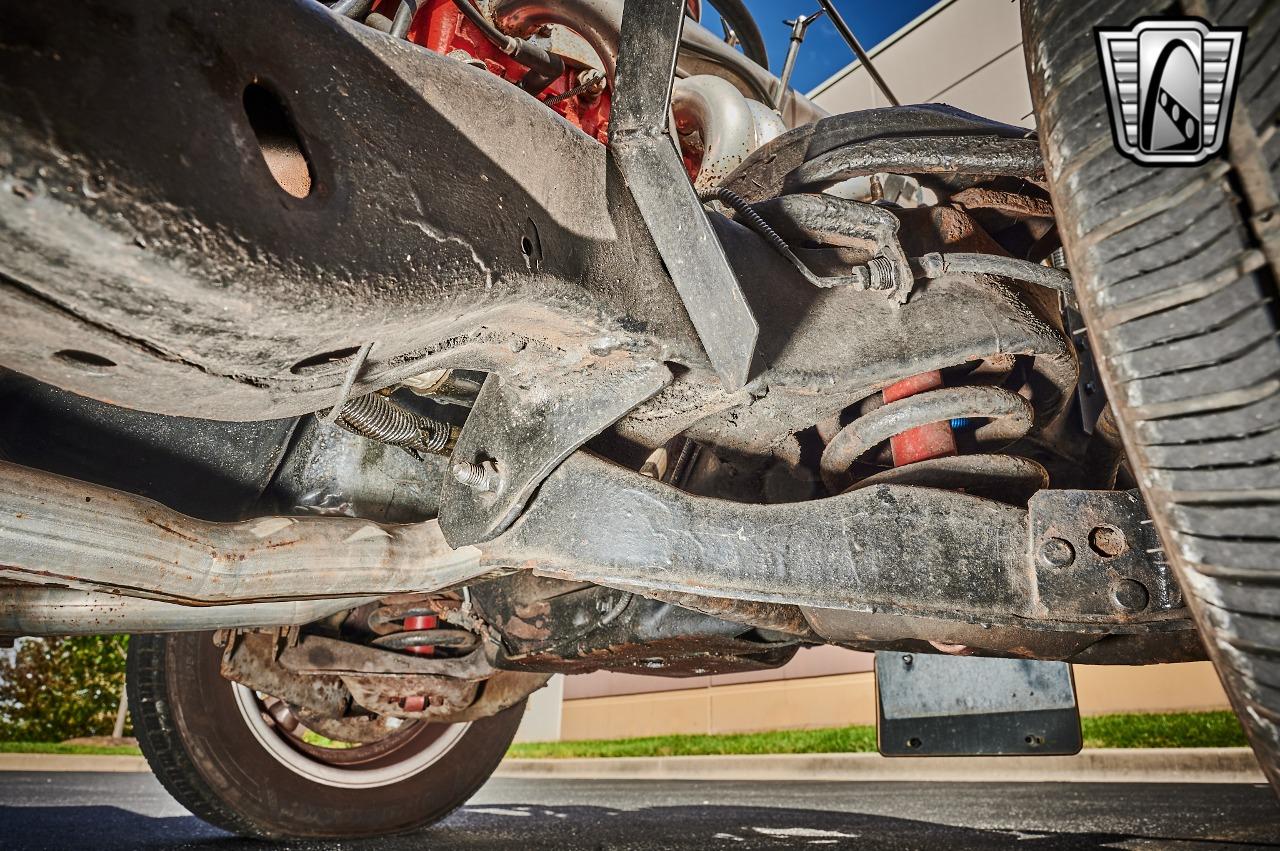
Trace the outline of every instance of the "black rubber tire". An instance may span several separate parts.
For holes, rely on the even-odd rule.
[[[314,782],[286,768],[255,739],[236,704],[232,685],[218,673],[221,651],[213,642],[211,632],[131,636],[126,674],[129,708],[140,747],[157,779],[178,802],[200,818],[220,828],[246,836],[265,839],[367,837],[413,831],[440,820],[464,804],[495,770],[514,736],[524,710],[523,702],[471,725],[455,745],[425,771],[391,785],[362,789],[342,788]]]
[[[1268,778],[1280,791],[1280,348],[1277,344],[1277,280],[1280,273],[1280,217],[1276,190],[1280,169],[1280,2],[1255,0],[1147,2],[1024,0],[1022,9],[1025,50],[1048,178],[1070,267],[1099,367],[1135,472],[1207,646]],[[1155,168],[1131,162],[1114,150],[1093,33],[1094,26],[1127,26],[1141,16],[1191,13],[1214,23],[1248,27],[1228,146],[1218,157],[1199,167]]]

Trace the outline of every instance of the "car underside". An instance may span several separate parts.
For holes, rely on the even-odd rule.
[[[778,668],[805,646],[1128,665],[1209,659],[1179,559],[1163,545],[1178,535],[1147,453],[1134,462],[1139,420],[1117,415],[1116,387],[1170,370],[1123,375],[1092,346],[1099,299],[1080,294],[1079,268],[1092,275],[1076,206],[1066,219],[1054,138],[932,103],[829,115],[695,21],[699,5],[667,0],[370,0],[192,3],[5,3],[0,76],[0,583],[0,635],[135,633],[130,688],[171,688],[196,656],[249,719],[328,771],[362,751],[378,771],[402,748],[419,760],[488,722],[509,738],[523,701],[553,674],[608,670],[678,677]],[[422,809],[376,826],[276,820],[186,798],[196,814],[253,835],[351,835],[405,828],[443,815]],[[182,727],[155,696],[137,693],[133,714]],[[360,746],[322,754],[300,731]],[[196,769],[144,738],[149,757]]]

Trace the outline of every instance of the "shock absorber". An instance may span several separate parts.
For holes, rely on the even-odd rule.
[[[906,378],[886,387],[882,394],[884,404],[844,425],[829,441],[821,457],[821,475],[831,494],[875,484],[900,484],[959,490],[1011,502],[1024,502],[1032,493],[1048,485],[1045,468],[1032,459],[998,452],[1025,434],[1034,426],[1034,408],[1023,396],[1002,387],[971,384],[945,387],[943,372],[934,370]],[[850,474],[856,464],[888,440],[894,466],[855,481]],[[973,442],[979,451],[961,453],[952,423],[965,426],[974,423]]]

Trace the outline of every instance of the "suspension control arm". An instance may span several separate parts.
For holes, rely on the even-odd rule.
[[[580,581],[851,611],[900,614],[985,624],[1016,623],[1034,628],[1103,632],[1137,630],[1156,623],[1178,621],[1190,628],[1178,589],[1164,566],[1139,499],[1131,492],[1041,491],[1026,510],[959,493],[920,487],[879,485],[816,501],[765,505],[734,503],[694,496],[579,451],[553,473],[521,519],[507,533],[486,547],[486,561]],[[1097,549],[1097,535],[1112,538],[1113,556]]]

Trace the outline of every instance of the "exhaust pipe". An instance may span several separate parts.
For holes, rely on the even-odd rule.
[[[66,588],[17,584],[0,588],[0,635],[21,636],[84,635],[121,633],[201,631],[223,628],[251,628],[304,624],[378,599],[370,597],[343,598],[320,600],[229,604],[220,606],[192,606],[157,600]]]
[[[397,593],[431,591],[466,583],[486,574],[477,547],[449,548],[436,521],[402,525],[384,525],[353,518],[315,517],[268,517],[233,523],[215,523],[193,519],[147,499],[0,460],[0,578],[41,585],[62,585],[91,592],[104,590],[190,606],[317,601],[335,611],[348,606],[350,598],[378,598]],[[249,617],[247,608],[234,615]]]

